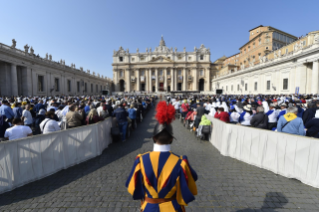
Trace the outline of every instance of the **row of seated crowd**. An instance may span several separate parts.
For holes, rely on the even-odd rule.
[[[108,117],[112,117],[112,130],[113,134],[118,135],[118,139],[125,141],[129,131],[137,128],[137,123],[141,121],[147,112],[153,105],[156,97],[150,96],[76,96],[24,97],[0,97],[1,102],[0,111],[0,141],[18,139],[40,134],[45,134],[55,132],[61,130],[92,124],[102,121]]]
[[[275,131],[304,136],[319,138],[319,96],[313,95],[216,95],[214,96],[186,96],[174,98],[169,97],[172,105],[175,107],[176,111],[180,112],[185,124],[197,131],[202,126],[201,122],[209,126],[209,123],[204,114],[206,114],[227,123]]]

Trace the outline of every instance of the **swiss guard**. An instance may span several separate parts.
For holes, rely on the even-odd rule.
[[[128,191],[133,197],[136,200],[141,200],[141,212],[184,212],[187,204],[195,199],[194,195],[197,195],[197,187],[195,183],[197,179],[197,174],[191,167],[186,156],[179,156],[170,151],[173,138],[173,130],[171,123],[175,118],[175,109],[171,104],[167,105],[166,101],[162,101],[158,103],[156,110],[157,112],[155,116],[158,122],[154,128],[153,137],[154,144],[153,151],[147,152],[143,154],[139,154],[136,158],[131,172],[126,184]]]

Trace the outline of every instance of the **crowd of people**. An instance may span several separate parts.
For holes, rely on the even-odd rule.
[[[186,123],[189,119],[192,127],[197,128],[201,125],[200,123],[204,114],[207,114],[215,118],[227,123],[275,131],[304,136],[319,138],[319,95],[300,95],[294,94],[292,95],[218,95],[208,96],[200,95],[168,97],[168,99],[178,112],[180,113]]]
[[[121,140],[125,142],[128,125],[131,124],[133,129],[137,127],[137,122],[141,121],[147,110],[153,106],[155,100],[155,96],[149,96],[142,95],[138,96],[67,96],[33,97],[0,97],[0,141],[18,139],[40,134],[45,134],[67,129],[96,123],[109,117],[113,117],[113,128],[118,127],[121,135]]]

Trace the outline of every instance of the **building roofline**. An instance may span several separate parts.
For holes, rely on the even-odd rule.
[[[250,30],[249,31],[249,32],[255,29],[261,27],[265,27],[262,25],[260,25]]]

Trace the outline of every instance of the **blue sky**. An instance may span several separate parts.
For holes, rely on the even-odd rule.
[[[125,49],[129,48],[130,52],[135,52],[137,48],[144,52],[146,48],[158,46],[162,34],[168,47],[176,47],[180,50],[186,47],[187,51],[193,50],[194,46],[198,47],[202,44],[211,49],[211,62],[224,55],[229,56],[238,52],[239,47],[248,41],[249,30],[259,25],[269,25],[297,36],[304,35],[310,31],[319,30],[319,14],[317,10],[319,4],[318,0],[309,1],[275,0],[260,1],[252,0],[226,0],[222,1],[212,0],[124,0],[42,0],[0,0],[1,11],[0,16],[1,25],[0,42],[9,45],[14,37],[17,42],[17,48],[23,49],[24,44],[34,47],[35,53],[43,57],[47,53],[52,54],[53,60],[58,61],[64,59],[67,65],[74,63],[78,66],[112,78],[112,57],[113,51],[121,46]]]

